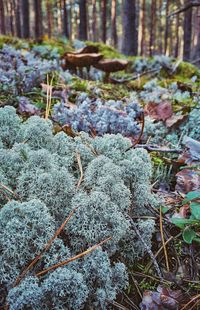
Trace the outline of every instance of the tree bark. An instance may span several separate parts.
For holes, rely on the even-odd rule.
[[[112,0],[111,5],[111,16],[112,32],[112,40],[114,47],[117,47],[118,40],[117,31],[116,23],[117,13],[117,0]]]
[[[30,36],[30,22],[29,5],[29,0],[22,0],[22,34],[23,38],[29,38]]]
[[[158,46],[159,54],[163,54],[163,38],[162,34],[163,30],[162,23],[162,11],[163,1],[161,0],[159,2],[159,14],[158,25],[159,23],[158,28]]]
[[[183,55],[183,59],[187,61],[191,60],[190,59],[191,44],[192,36],[192,7],[189,8],[189,9],[185,11],[184,16],[184,40]],[[190,0],[185,0],[185,6],[189,4],[190,2]]]
[[[175,49],[174,56],[177,58],[179,55],[179,33],[180,21],[180,17],[177,13],[176,20],[176,28],[175,33],[176,31],[175,35],[176,39]]]
[[[40,0],[34,0],[35,19],[35,36],[36,40],[41,40],[42,38],[43,33],[42,20],[42,1]]]
[[[66,0],[63,0],[63,32],[66,37],[69,38],[69,34],[68,15],[67,8],[67,4]]]
[[[141,22],[141,29],[142,27],[141,32],[142,30],[141,37],[141,46],[140,48],[141,52],[141,56],[144,56],[145,52],[145,34],[146,30],[145,32],[146,22],[145,24],[146,20],[146,0],[143,0],[142,3],[142,7]]]
[[[48,38],[51,38],[52,34],[52,8],[51,1],[47,0],[46,1],[46,8],[47,16],[48,32]]]
[[[80,17],[79,26],[79,39],[82,40],[87,40],[88,35],[87,32],[87,10],[86,6],[87,2],[86,0],[79,0],[79,19]]]
[[[102,0],[102,40],[105,44],[106,43],[107,35],[107,0]]]
[[[93,37],[93,41],[97,41],[97,26],[96,28],[97,20],[97,15],[96,0],[92,0],[92,29]]]
[[[21,38],[22,37],[21,32],[21,19],[20,4],[20,0],[15,0],[14,3],[15,18],[16,32],[17,37]]]
[[[123,35],[122,52],[126,55],[137,55],[138,47],[138,42],[137,37],[138,33],[136,27],[137,23],[136,14],[136,1],[134,0],[124,0],[123,9]]]
[[[169,21],[168,17],[169,11],[169,1],[171,0],[167,0],[166,3],[166,16],[165,27],[165,31],[164,46],[164,52],[166,55],[168,46],[169,28]]]
[[[0,0],[0,33],[4,35],[6,33],[5,22],[5,12],[3,0]]]
[[[155,47],[155,36],[156,20],[156,0],[152,0],[151,3],[151,16],[150,29],[150,33],[149,50],[149,54],[151,57],[154,53]]]

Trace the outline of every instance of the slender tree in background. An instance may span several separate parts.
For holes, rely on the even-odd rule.
[[[103,0],[101,1],[102,3],[102,40],[105,44],[106,43],[107,35],[107,0]]]
[[[169,1],[171,0],[166,0],[166,8],[165,13],[166,17],[165,26],[164,43],[164,53],[166,54],[168,46],[169,29],[169,17],[168,19],[169,11],[169,6],[170,2]]]
[[[192,7],[189,8],[189,9],[184,12],[184,40],[183,55],[183,59],[188,61],[189,60],[190,60],[191,41],[192,39]],[[190,0],[185,0],[185,5],[188,5],[190,2]]]
[[[141,10],[142,8],[141,17],[141,44],[140,49],[142,57],[143,56],[145,52],[145,36],[146,28],[145,30],[146,24],[145,22],[146,18],[146,0],[142,0],[142,6]]]
[[[66,37],[69,38],[69,28],[68,19],[67,4],[66,0],[62,0],[63,8],[63,32]]]
[[[17,37],[21,38],[22,37],[21,30],[21,15],[20,4],[20,0],[14,0],[14,6],[15,16],[16,32]]]
[[[35,19],[35,36],[36,40],[41,40],[41,38],[43,34],[42,17],[42,2],[39,0],[34,0]]]
[[[80,13],[79,17],[80,19],[79,26],[79,39],[82,40],[87,40],[88,35],[87,34],[87,9],[86,4],[87,6],[87,1],[85,0],[79,0],[79,15]]]
[[[112,0],[111,5],[111,16],[112,32],[112,42],[114,47],[116,47],[118,42],[117,30],[116,26],[117,10],[117,0]]]
[[[97,41],[97,29],[96,24],[97,26],[97,13],[96,0],[92,0],[92,27],[93,37],[93,41]]]
[[[156,0],[151,0],[151,11],[150,28],[150,33],[149,50],[149,55],[152,56],[154,52],[155,46],[155,37],[156,21]]]
[[[22,0],[22,7],[21,5],[22,11],[22,34],[23,38],[29,38],[30,36],[30,22],[29,5],[29,0]]]
[[[5,12],[3,0],[0,0],[0,30],[1,34],[5,34],[6,30],[5,32]]]
[[[123,9],[123,35],[122,52],[126,55],[137,55],[138,48],[137,43],[138,42],[136,37],[137,33],[136,28],[136,1],[134,0],[124,0]]]
[[[159,8],[158,12],[159,10],[158,23],[158,50],[160,54],[163,54],[163,45],[162,34],[163,30],[162,21],[162,14],[163,0],[159,0]]]
[[[51,38],[52,34],[52,5],[51,0],[46,0],[46,7],[47,17],[47,21],[48,29],[47,27],[48,34],[48,38]]]
[[[176,39],[175,47],[174,56],[177,57],[178,57],[179,53],[179,34],[180,22],[180,18],[179,14],[176,15],[176,19],[175,34],[175,41]],[[178,2],[177,4],[178,8],[180,5],[180,1],[176,1]]]

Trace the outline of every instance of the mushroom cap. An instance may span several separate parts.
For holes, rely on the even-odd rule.
[[[103,55],[99,53],[77,54],[73,54],[69,53],[65,55],[64,59],[69,63],[78,67],[85,67],[89,66],[94,65],[100,60],[103,58]]]
[[[74,52],[74,54],[82,54],[99,53],[99,48],[96,46],[90,45],[88,45]]]
[[[100,60],[98,63],[94,64],[94,67],[100,70],[108,73],[115,72],[123,70],[127,67],[128,63],[128,61],[127,60],[115,59],[107,59],[103,60]]]

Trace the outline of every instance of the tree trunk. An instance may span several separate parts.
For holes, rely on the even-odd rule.
[[[156,21],[156,0],[152,0],[151,3],[151,16],[150,29],[150,33],[149,50],[149,54],[151,57],[154,53],[155,47],[155,37]]]
[[[79,16],[80,20],[79,25],[79,39],[82,40],[87,40],[87,10],[86,6],[87,2],[86,0],[79,0]]]
[[[166,11],[165,15],[166,15],[165,27],[165,31],[164,46],[164,53],[166,54],[167,52],[168,44],[169,28],[169,18],[167,17],[169,14],[169,1],[171,0],[167,0],[166,3]]]
[[[22,37],[21,32],[21,16],[20,12],[21,14],[20,9],[20,0],[16,0],[15,2],[14,0],[14,6],[15,16],[16,32],[17,37],[21,38]]]
[[[29,5],[29,0],[22,0],[22,26],[23,24],[22,30],[22,34],[23,38],[29,38],[30,36],[30,22]]]
[[[105,44],[106,43],[107,35],[107,0],[102,0],[102,40]]]
[[[0,32],[1,34],[5,34],[6,33],[5,24],[5,13],[3,0],[0,0]]]
[[[69,38],[69,33],[68,22],[68,18],[67,5],[66,0],[63,0],[63,32],[66,37]]]
[[[52,5],[50,0],[46,0],[46,8],[47,16],[48,32],[48,38],[51,38],[52,34]]]
[[[137,35],[138,33],[136,29],[136,21],[137,23],[136,16],[136,1],[134,0],[124,0],[123,9],[123,35],[122,52],[127,55],[137,55],[138,48],[137,39]]]
[[[112,40],[114,47],[117,47],[118,40],[117,31],[116,23],[117,11],[117,0],[112,0],[111,5],[111,15],[112,31]]]
[[[141,35],[141,48],[140,46],[141,52],[141,56],[144,56],[145,52],[145,29],[146,13],[146,0],[143,0],[142,3],[142,7],[141,22],[141,29],[142,27],[141,32],[142,32]]]
[[[96,28],[97,20],[97,15],[96,0],[92,0],[92,29],[93,37],[93,41],[97,41],[97,26]]]
[[[176,31],[175,36],[176,40],[175,49],[174,56],[177,58],[179,55],[179,32],[180,22],[180,18],[179,14],[177,14],[176,19],[176,28],[175,33]]]
[[[162,23],[162,11],[163,1],[161,0],[159,2],[159,12],[158,25],[159,23],[158,28],[158,46],[159,54],[163,54],[163,38],[162,34],[163,30]]]
[[[183,59],[187,61],[191,60],[190,59],[191,44],[192,36],[192,8],[189,8],[189,9],[185,11],[184,16],[184,40],[183,55]],[[185,5],[188,5],[190,1],[191,0],[185,0]]]
[[[43,33],[42,20],[42,1],[40,0],[34,0],[35,19],[35,36],[36,40],[41,40],[42,38]]]

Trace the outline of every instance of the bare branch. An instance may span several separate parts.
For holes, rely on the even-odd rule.
[[[200,6],[200,1],[198,0],[194,1],[191,1],[193,2],[187,4],[179,9],[173,12],[167,16],[169,18],[176,15],[186,11],[191,8],[193,7],[197,7]]]

